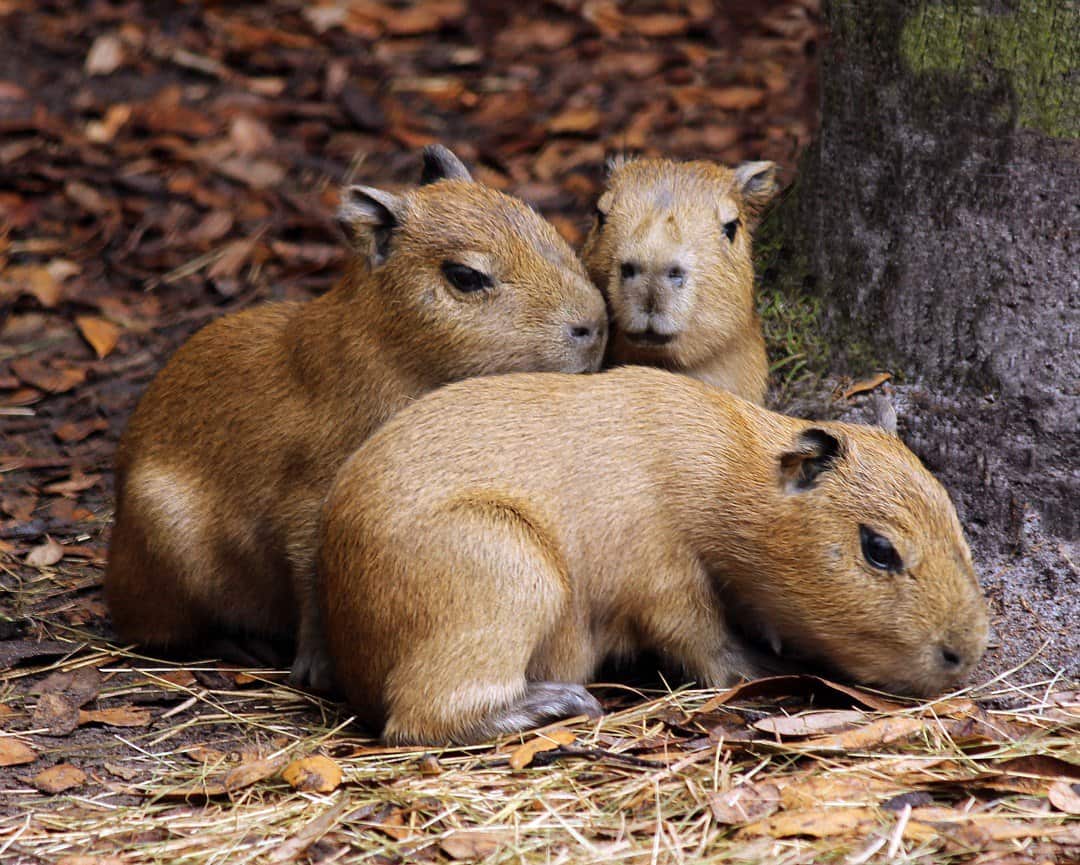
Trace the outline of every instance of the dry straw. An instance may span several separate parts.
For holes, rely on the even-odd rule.
[[[5,707],[0,745],[29,747],[31,761],[5,768],[0,862],[118,863],[443,862],[879,863],[1008,863],[1080,861],[1080,697],[1056,676],[1020,687],[1006,675],[978,690],[913,705],[806,677],[785,677],[724,692],[687,689],[648,693],[615,686],[598,690],[610,711],[600,722],[579,719],[486,746],[460,749],[388,748],[361,736],[342,707],[287,688],[283,671],[241,671],[206,665],[175,666],[82,638],[49,664],[9,670],[1,699]],[[85,777],[57,793],[42,792],[42,775],[58,763]],[[74,732],[54,734],[65,705],[74,712]],[[75,633],[59,633],[60,646]]]

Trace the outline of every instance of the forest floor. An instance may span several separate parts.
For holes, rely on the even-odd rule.
[[[1080,698],[1052,669],[1021,677],[983,675],[976,691],[928,704],[905,703],[804,676],[767,680],[728,693],[609,686],[598,691],[609,715],[482,748],[448,751],[382,748],[351,725],[342,706],[288,688],[282,672],[166,662],[114,643],[100,589],[111,518],[112,451],[140,392],[183,338],[217,316],[262,300],[312,297],[332,284],[344,257],[333,219],[339,185],[348,179],[388,186],[416,181],[419,147],[438,140],[456,149],[480,180],[529,199],[575,245],[583,238],[608,154],[624,150],[722,160],[775,159],[787,183],[816,127],[815,55],[821,36],[816,0],[727,3],[618,4],[601,0],[522,4],[438,0],[401,6],[385,2],[220,4],[0,2],[0,513],[0,861],[13,863],[439,861],[876,862],[1063,862],[1080,860],[1080,769],[1077,758]],[[798,317],[774,298],[769,319],[773,356],[789,385],[797,364],[783,333]]]

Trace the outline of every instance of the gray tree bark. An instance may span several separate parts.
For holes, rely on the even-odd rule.
[[[820,297],[820,325],[836,371],[887,369],[900,374],[901,434],[952,492],[972,541],[997,617],[1002,643],[996,664],[1005,666],[1048,641],[1042,659],[1076,677],[1080,631],[1080,582],[1076,573],[1080,523],[1080,71],[1080,5],[1068,0],[927,3],[910,0],[826,0],[825,16],[831,32],[822,62],[822,128],[805,161],[794,203],[800,259],[813,276],[808,291]]]

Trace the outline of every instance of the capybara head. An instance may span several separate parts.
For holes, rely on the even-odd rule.
[[[777,624],[777,635],[794,653],[823,661],[854,680],[898,692],[928,697],[958,684],[982,657],[988,636],[988,612],[955,509],[943,487],[896,436],[878,428],[841,424],[804,427],[776,461],[776,483],[782,488],[774,531],[766,541],[775,579],[763,581],[769,609],[760,612]]]
[[[606,312],[601,294],[590,282],[580,261],[551,225],[521,201],[474,181],[465,166],[446,148],[436,145],[426,148],[421,185],[399,194],[357,185],[344,189],[339,218],[372,274],[362,289],[380,292],[385,318],[381,328],[402,358],[424,372],[445,381],[485,374],[528,370],[578,372],[598,369],[606,340]]]
[[[613,162],[606,189],[598,200],[595,222],[584,244],[583,258],[591,278],[606,292],[618,340],[626,341],[635,361],[691,367],[721,350],[734,337],[755,323],[750,233],[760,213],[775,191],[775,168],[772,162],[748,162],[731,169],[706,161],[681,162],[643,158]]]

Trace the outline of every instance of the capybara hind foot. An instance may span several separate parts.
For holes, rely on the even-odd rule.
[[[214,638],[201,646],[199,654],[205,657],[216,658],[226,663],[251,668],[279,668],[285,665],[285,656],[273,643],[254,637],[229,637]]]
[[[402,724],[402,717],[388,719],[382,736],[387,742],[396,745],[452,743],[462,745],[477,744],[505,735],[519,732],[543,725],[550,721],[582,715],[598,717],[604,713],[598,701],[580,684],[556,682],[527,682],[523,693],[509,702],[470,722],[455,717],[449,726],[439,706],[433,706],[420,717],[414,715]]]
[[[299,645],[289,676],[289,684],[302,689],[325,693],[331,691],[333,686],[332,667],[330,660],[320,640],[318,644]]]
[[[477,727],[476,739],[488,739],[533,728],[554,720],[582,715],[594,718],[603,716],[603,710],[598,701],[580,684],[556,682],[529,682],[523,695],[517,700],[488,716]]]

